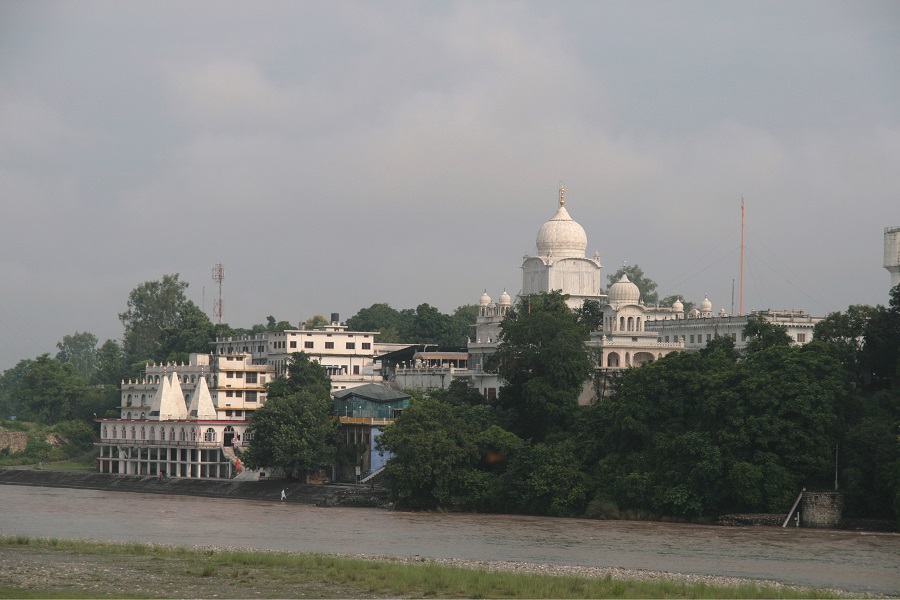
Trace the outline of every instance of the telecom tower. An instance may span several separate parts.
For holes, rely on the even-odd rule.
[[[218,284],[218,297],[214,304],[213,312],[214,316],[218,318],[218,323],[222,323],[223,310],[222,291],[222,283],[224,279],[224,268],[222,264],[218,262],[212,270],[212,279]]]
[[[888,270],[891,274],[891,289],[900,283],[900,227],[889,227],[884,229],[884,268]]]

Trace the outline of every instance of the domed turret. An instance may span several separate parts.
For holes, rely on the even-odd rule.
[[[618,282],[610,286],[608,294],[608,302],[611,304],[637,304],[640,299],[640,291],[638,287],[627,278],[627,275],[623,274]]]
[[[706,295],[704,299],[700,305],[700,313],[711,313],[713,308],[711,301],[710,301]]]
[[[511,297],[507,292],[505,288],[499,299],[500,306],[511,306]]]
[[[677,312],[683,312],[684,310],[684,306],[682,302],[681,303],[680,298],[679,298],[672,304],[672,309]]]
[[[480,299],[479,305],[482,306],[487,306],[491,304],[492,300],[485,290],[483,294]]]
[[[587,236],[582,226],[571,218],[564,206],[565,201],[564,196],[565,190],[561,186],[560,191],[559,208],[554,217],[543,225],[537,235],[536,244],[539,256],[550,256],[554,258],[585,257],[587,245]]]

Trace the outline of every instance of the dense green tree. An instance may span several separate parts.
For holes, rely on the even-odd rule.
[[[181,310],[187,301],[185,294],[188,284],[179,280],[179,274],[163,276],[162,280],[145,282],[132,290],[127,301],[127,311],[118,315],[124,327],[124,348],[126,364],[149,360],[154,361],[163,361],[166,356],[166,350],[163,346],[164,330],[177,326]]]
[[[346,323],[349,329],[355,331],[375,331],[380,332],[379,341],[387,343],[401,342],[400,335],[402,318],[399,312],[385,303],[378,303],[366,308],[361,309],[352,317],[347,319]]]
[[[337,427],[330,417],[330,382],[323,367],[303,353],[294,353],[288,366],[288,377],[281,377],[267,384],[268,394],[267,402],[252,414],[249,428],[252,433],[252,440],[242,455],[247,466],[253,469],[280,469],[289,477],[303,479],[310,470],[334,464],[335,458],[334,438]]]
[[[120,384],[125,375],[124,362],[124,354],[121,346],[116,340],[108,339],[104,343],[96,352],[96,368],[91,379],[92,383],[103,385],[103,384],[116,386]]]
[[[479,475],[474,467],[479,457],[473,427],[455,414],[451,406],[443,401],[431,399],[412,399],[408,407],[392,424],[387,426],[378,441],[379,447],[393,454],[384,471],[384,480],[398,506],[403,508],[420,509],[450,508],[470,504],[472,496],[477,497],[485,485],[485,477]]]
[[[884,389],[900,385],[900,284],[891,290],[889,307],[878,306],[871,315],[864,329],[864,344],[859,353],[859,360],[861,368],[871,375],[873,385],[880,389]]]
[[[97,359],[96,348],[98,340],[96,336],[88,332],[78,332],[74,334],[64,336],[62,340],[57,343],[58,352],[55,358],[61,362],[71,362],[78,373],[86,380],[90,380],[97,366]]]
[[[7,419],[14,416],[18,419],[29,419],[29,409],[23,398],[23,380],[33,361],[29,359],[22,359],[14,367],[5,371],[0,378],[0,418]]]
[[[641,293],[641,300],[648,305],[654,304],[658,302],[658,295],[656,291],[657,283],[647,277],[638,264],[624,266],[608,276],[608,280],[610,285],[618,282],[623,274],[627,276],[629,281],[637,286]]]
[[[190,353],[209,353],[215,340],[216,328],[205,313],[191,301],[187,300],[178,309],[175,322],[171,327],[164,327],[160,341],[161,347],[160,354],[164,362],[187,362]]]
[[[566,305],[566,296],[555,291],[521,298],[516,306],[508,312],[501,325],[500,339],[497,351],[488,361],[488,368],[496,371],[504,382],[497,397],[501,406],[514,412],[516,416],[514,433],[540,442],[551,430],[570,427],[580,393],[593,372],[593,363],[585,344],[589,337],[588,327],[578,320],[578,315]]]
[[[677,353],[623,374],[611,399],[590,409],[591,419],[585,430],[600,432],[599,441],[585,453],[588,463],[597,459],[596,493],[612,495],[620,507],[688,517],[725,511],[780,512],[787,509],[801,486],[823,484],[833,472],[832,457],[839,433],[839,406],[848,399],[847,376],[832,353],[818,346],[792,347],[779,343],[757,350],[740,362],[727,343],[710,344],[703,353]]]
[[[581,307],[578,308],[576,312],[578,320],[590,331],[601,331],[603,323],[602,305],[599,301],[591,299],[585,299]]]
[[[30,363],[22,378],[19,390],[32,418],[47,424],[52,424],[73,418],[78,404],[86,396],[88,389],[87,383],[70,362],[62,363],[53,359],[47,354],[43,354]]]
[[[787,332],[786,326],[775,324],[770,322],[760,315],[754,318],[749,319],[743,330],[743,334],[747,340],[746,353],[751,354],[766,349],[777,346],[790,346],[793,340]]]

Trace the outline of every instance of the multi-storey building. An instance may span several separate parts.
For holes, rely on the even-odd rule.
[[[245,354],[218,355],[192,354],[188,363],[148,364],[140,379],[121,382],[120,418],[100,418],[101,436],[99,444],[98,470],[105,473],[207,478],[226,478],[234,476],[241,467],[237,451],[248,440],[249,415],[266,401],[265,385],[275,374],[268,365],[254,365],[250,356]]]
[[[249,352],[254,364],[266,364],[274,370],[276,376],[283,374],[290,360],[291,355],[297,352],[304,352],[323,366],[331,379],[333,392],[381,380],[375,369],[374,359],[379,351],[374,339],[378,332],[352,332],[333,315],[333,321],[329,324],[318,328],[277,331],[244,336],[218,338],[214,343],[214,355],[221,356],[236,352]]]

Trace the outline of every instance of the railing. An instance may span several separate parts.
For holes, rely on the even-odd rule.
[[[364,417],[344,416],[336,416],[332,419],[337,419],[342,424],[354,424],[377,425],[387,425],[393,423],[395,419],[393,418]]]
[[[153,440],[137,440],[118,438],[108,438],[94,444],[97,445],[139,446],[158,446],[173,447],[212,448],[223,447],[223,443],[218,441],[193,441],[195,442],[185,441]]]

